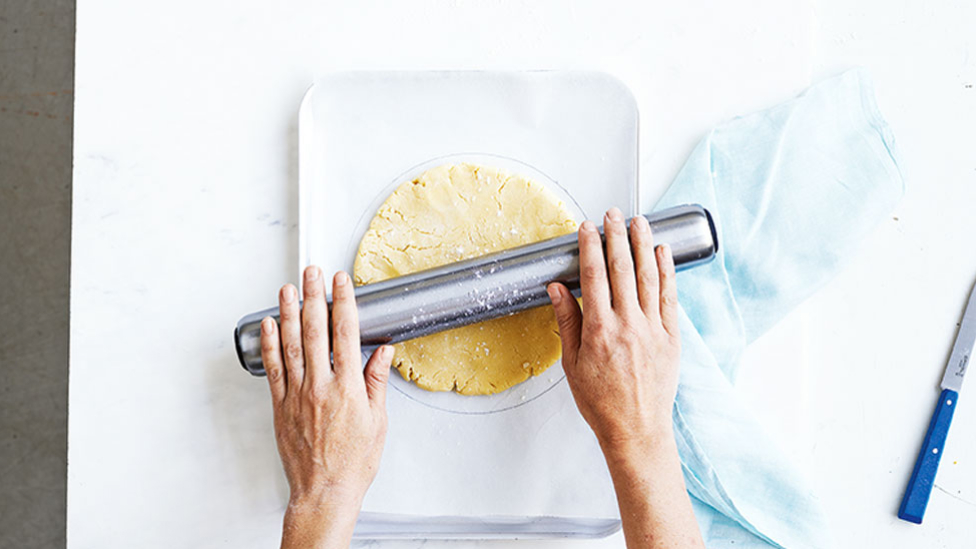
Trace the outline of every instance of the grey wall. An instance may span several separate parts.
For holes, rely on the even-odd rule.
[[[74,0],[0,0],[0,548],[44,548],[65,546],[65,518],[68,324],[74,29]]]

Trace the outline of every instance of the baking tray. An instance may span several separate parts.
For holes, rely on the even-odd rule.
[[[299,116],[299,169],[300,199],[299,269],[314,263],[328,270],[351,270],[359,241],[377,208],[396,186],[435,166],[447,163],[472,162],[522,174],[546,186],[564,201],[578,219],[598,219],[613,205],[630,215],[637,214],[638,113],[632,96],[621,82],[603,73],[559,71],[505,72],[460,71],[456,72],[351,72],[330,74],[316,81],[303,98]],[[498,395],[471,396],[423,391],[393,372],[388,399],[390,426],[381,469],[365,500],[356,536],[360,538],[458,538],[477,539],[606,536],[619,527],[612,486],[596,442],[576,410],[559,362],[544,373]]]

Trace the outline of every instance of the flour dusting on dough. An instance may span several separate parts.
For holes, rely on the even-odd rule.
[[[399,186],[380,207],[361,241],[354,266],[355,284],[366,284],[573,232],[577,223],[564,204],[540,183],[492,168],[467,164],[438,166]],[[427,336],[395,345],[394,365],[403,377],[430,391],[455,391],[466,395],[489,394],[500,392],[543,372],[559,358],[560,348],[557,325],[549,307],[542,307],[518,314]]]

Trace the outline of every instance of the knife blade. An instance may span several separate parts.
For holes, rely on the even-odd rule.
[[[971,293],[941,384],[941,394],[924,439],[898,513],[898,518],[917,524],[921,524],[932,489],[954,411],[957,405],[963,381],[976,341],[976,287]]]

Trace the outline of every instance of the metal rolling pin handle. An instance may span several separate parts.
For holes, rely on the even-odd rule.
[[[579,290],[579,266],[577,233],[566,235],[356,288],[362,345],[366,348],[407,340],[516,313],[550,303],[545,287],[552,281],[562,282],[578,296]],[[685,205],[671,208],[646,216],[651,226],[656,243],[670,245],[677,270],[683,270],[711,261],[718,249],[717,233],[711,215],[699,205]],[[242,366],[254,375],[265,375],[260,352],[260,321],[268,315],[277,319],[277,307],[246,315],[235,328],[236,347]]]

